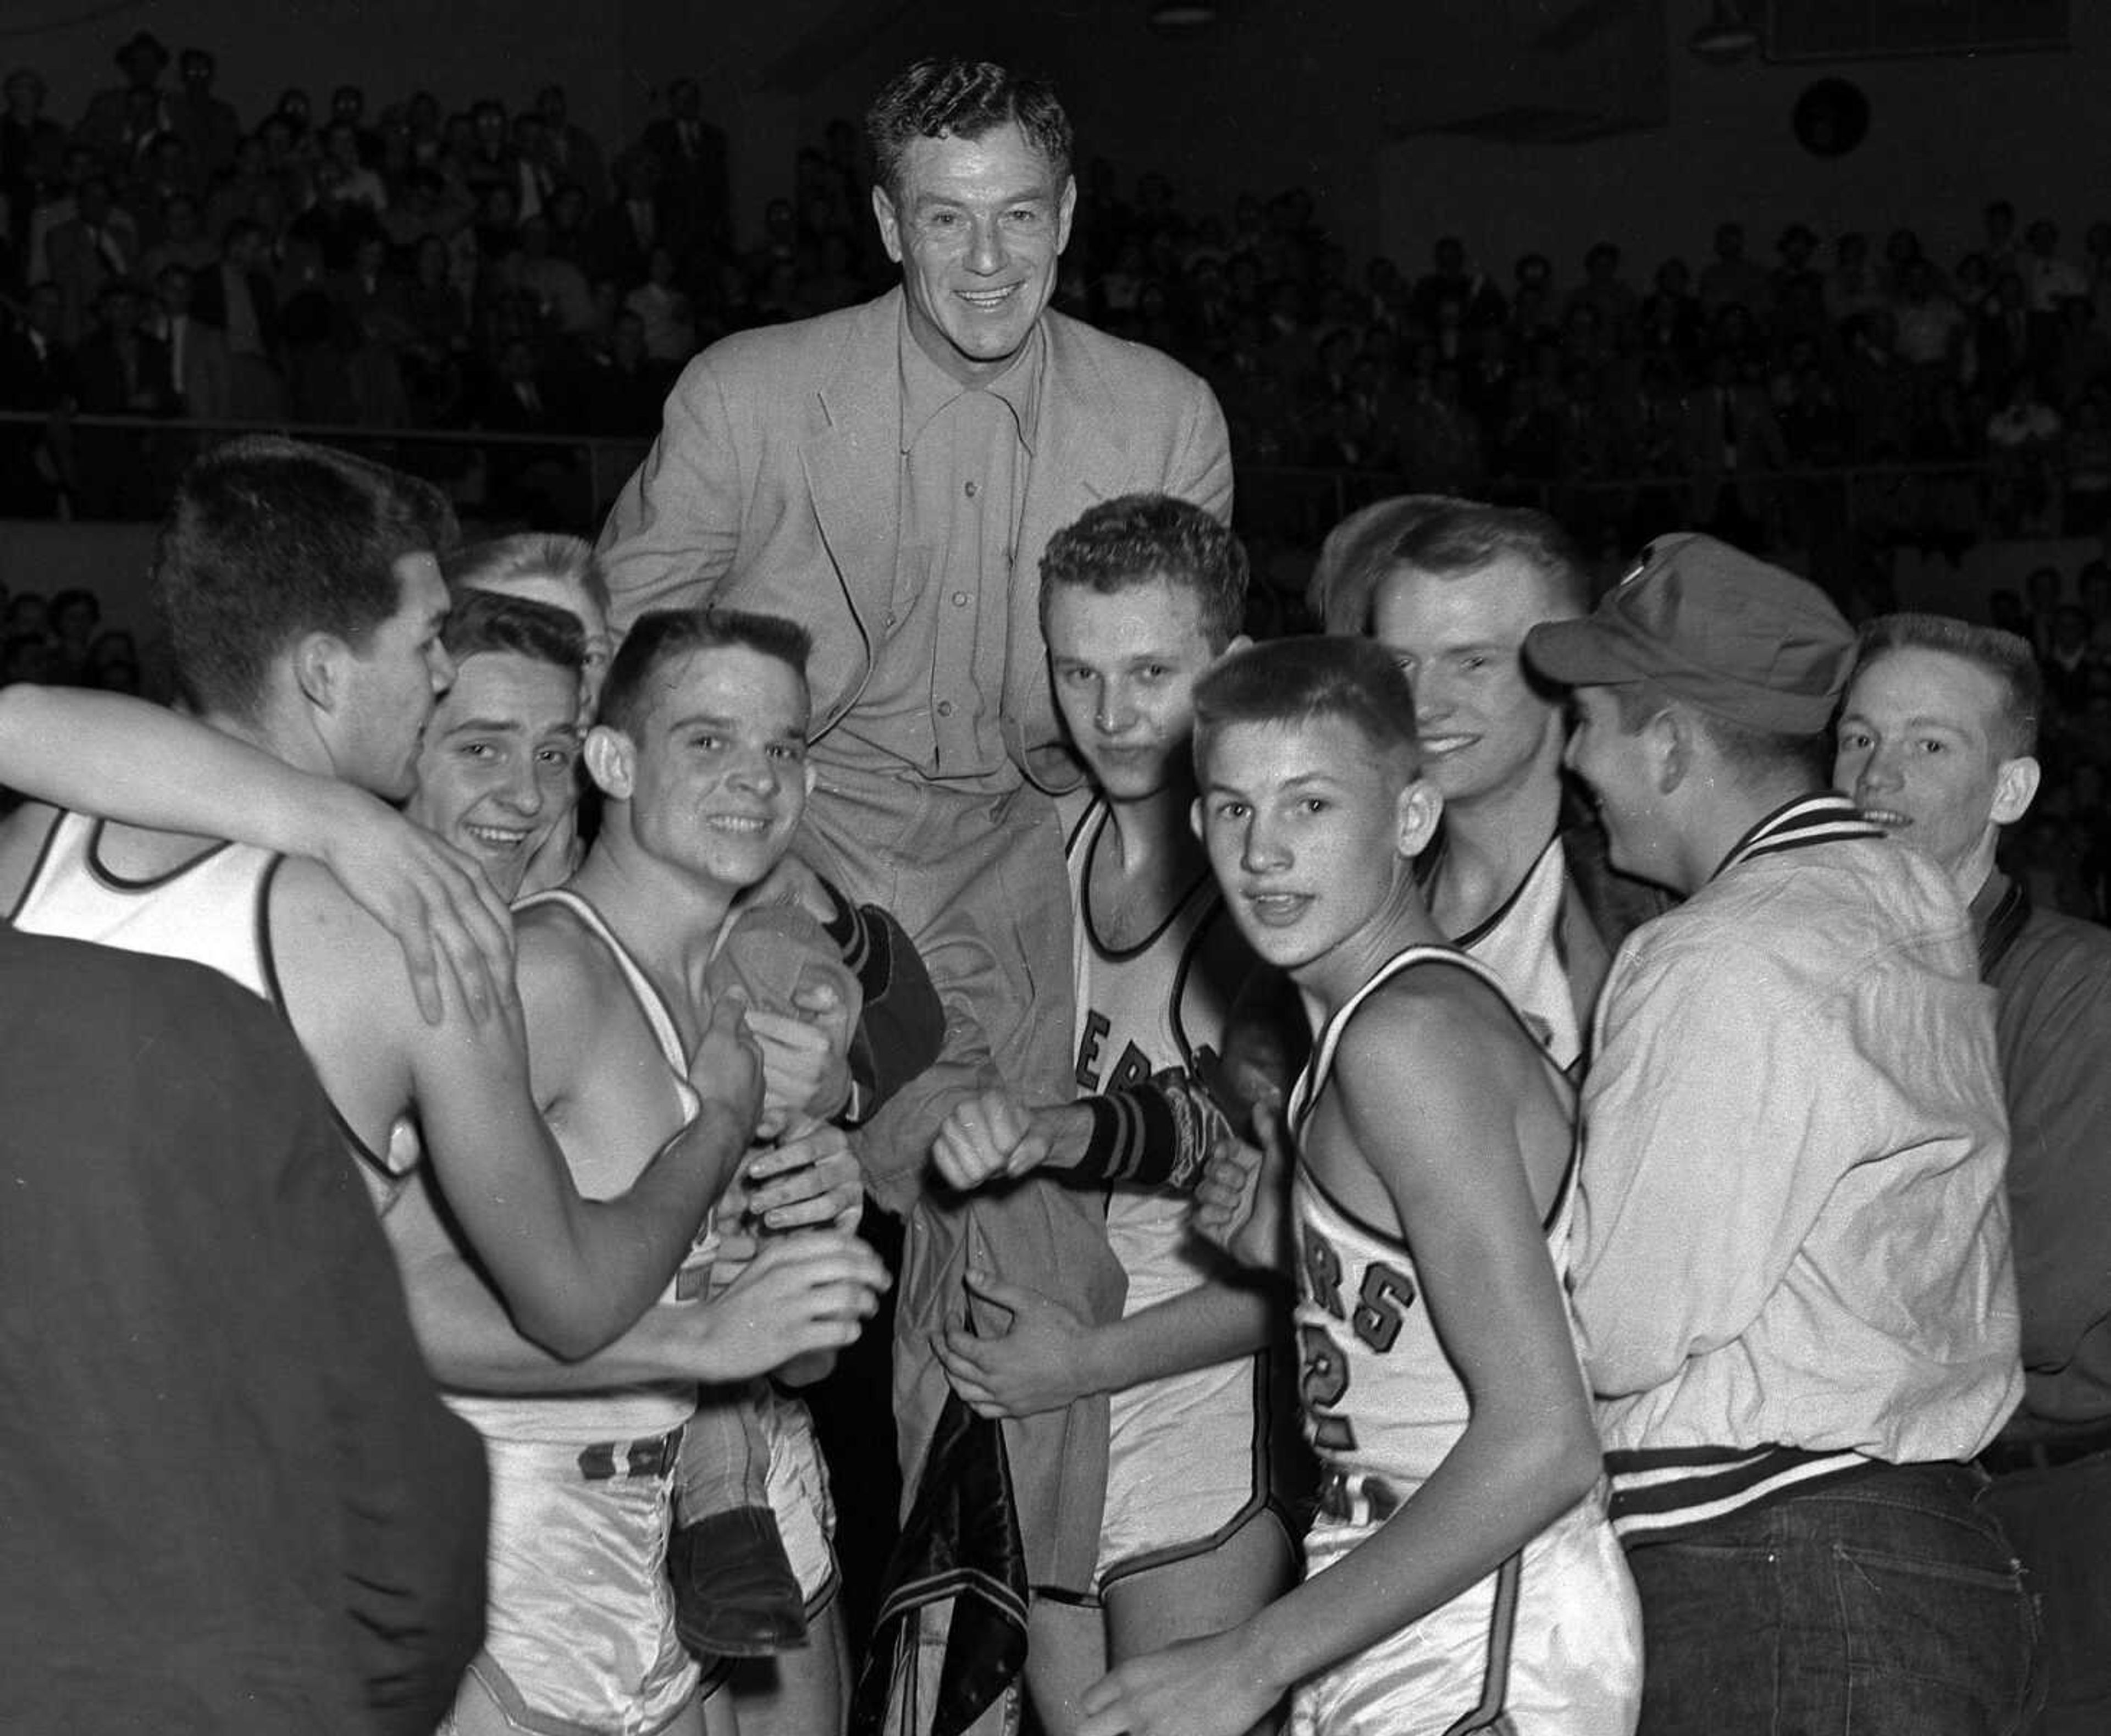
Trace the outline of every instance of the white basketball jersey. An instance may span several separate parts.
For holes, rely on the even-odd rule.
[[[1456,938],[1455,944],[1492,968],[1508,999],[1559,1067],[1573,1068],[1582,1052],[1586,1033],[1577,1016],[1567,965],[1561,955],[1559,923],[1567,885],[1564,849],[1558,835],[1550,842],[1526,877],[1503,906],[1469,934]]]
[[[1150,934],[1128,948],[1111,948],[1100,938],[1088,891],[1095,849],[1111,846],[1110,809],[1096,799],[1069,833],[1066,849],[1078,936],[1074,952],[1077,1089],[1083,1095],[1134,1086],[1169,1068],[1203,1075],[1213,1066],[1232,999],[1253,961],[1225,909],[1213,877],[1205,869]],[[1107,1209],[1108,1241],[1130,1277],[1125,1314],[1185,1291],[1223,1268],[1221,1257],[1189,1231],[1187,1200],[1181,1196],[1119,1188],[1111,1190]]]
[[[452,1392],[443,1394],[447,1403],[482,1433],[511,1440],[588,1443],[665,1434],[686,1421],[697,1408],[697,1384],[675,1382],[578,1394],[554,1394],[516,1398]],[[560,904],[573,913],[613,956],[677,1083],[685,1120],[694,1116],[700,1100],[688,1079],[688,1060],[675,1024],[656,988],[594,908],[575,893],[557,888],[519,900],[517,911],[547,903]],[[696,1246],[662,1301],[699,1301],[717,1242],[712,1215],[707,1214]]]
[[[1376,1475],[1406,1494],[1428,1478],[1450,1450],[1469,1420],[1469,1401],[1422,1302],[1418,1275],[1404,1240],[1362,1222],[1331,1198],[1301,1161],[1293,1184],[1299,1297],[1295,1310],[1301,1361],[1300,1394],[1306,1431],[1326,1471]],[[1289,1100],[1290,1125],[1301,1136],[1327,1086],[1342,1031],[1366,999],[1405,970],[1430,964],[1469,970],[1515,1009],[1491,967],[1454,948],[1418,944],[1396,955],[1329,1019]],[[1565,1274],[1573,1189],[1573,1160],[1546,1226],[1546,1240],[1558,1273]]]

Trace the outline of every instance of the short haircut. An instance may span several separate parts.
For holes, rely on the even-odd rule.
[[[1829,732],[1803,734],[1765,729],[1721,718],[1674,697],[1655,682],[1645,679],[1610,685],[1622,732],[1632,736],[1655,716],[1676,708],[1712,746],[1734,779],[1743,782],[1781,775],[1792,775],[1818,788],[1829,783],[1832,747]]]
[[[783,662],[805,683],[812,641],[806,628],[782,617],[727,608],[648,611],[635,620],[611,661],[601,696],[597,721],[635,738],[652,709],[651,680],[666,663],[695,652],[726,648],[745,648]]]
[[[1373,575],[1373,602],[1377,586],[1392,567],[1405,565],[1437,579],[1464,577],[1480,571],[1503,557],[1515,558],[1531,570],[1544,588],[1550,608],[1559,614],[1581,617],[1589,608],[1590,578],[1575,545],[1555,519],[1537,509],[1450,499],[1407,523]]]
[[[456,664],[475,655],[496,652],[515,654],[559,668],[578,678],[583,671],[585,660],[584,634],[576,617],[559,607],[498,593],[470,589],[455,594],[443,634],[444,647]]]
[[[1160,579],[1195,596],[1202,629],[1213,650],[1220,651],[1243,627],[1249,575],[1247,557],[1237,537],[1203,508],[1164,494],[1137,493],[1098,503],[1051,537],[1041,559],[1040,611],[1045,626],[1053,593],[1060,587],[1086,588],[1102,595],[1115,594]]]
[[[1420,766],[1413,694],[1408,679],[1393,657],[1366,638],[1343,635],[1308,635],[1264,642],[1242,650],[1217,664],[1197,682],[1194,693],[1194,755],[1198,779],[1205,784],[1208,758],[1218,734],[1231,725],[1246,724],[1293,725],[1332,719],[1355,728],[1378,755],[1404,754],[1411,772]]]
[[[593,548],[580,538],[560,534],[528,532],[466,544],[452,552],[443,562],[443,571],[451,588],[457,590],[502,589],[510,581],[546,578],[577,585],[593,601],[606,618],[613,606],[605,576]]]
[[[347,453],[279,436],[248,436],[227,443],[196,460],[184,475],[159,536],[153,572],[155,590],[170,635],[179,684],[196,709],[252,722],[258,720],[273,658],[307,633],[330,633],[359,652],[402,602],[396,561],[408,554],[444,552],[457,535],[455,516],[444,496],[433,484]]]
[[[882,90],[866,115],[866,132],[876,160],[878,180],[891,199],[899,200],[901,160],[913,139],[949,136],[974,140],[1013,123],[1048,162],[1059,183],[1069,175],[1074,143],[1071,125],[1051,86],[1042,80],[1015,78],[1004,68],[989,61],[925,58],[910,64]]]
[[[1902,611],[1877,617],[1862,629],[1856,665],[1849,682],[1888,651],[1920,648],[1952,656],[1980,668],[1995,680],[2000,696],[1991,734],[2004,759],[2035,755],[2043,705],[2043,677],[2030,644],[2018,634],[1997,628],[1973,624],[1950,616]]]

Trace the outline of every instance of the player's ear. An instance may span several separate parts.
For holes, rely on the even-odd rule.
[[[2023,756],[2003,761],[1997,772],[1991,819],[1996,825],[2013,825],[2028,811],[2041,783],[2041,768],[2035,757]]]
[[[318,710],[332,713],[343,704],[349,648],[335,634],[317,631],[303,635],[294,645],[290,665],[293,678],[302,697]]]
[[[1251,647],[1254,642],[1251,635],[1242,633],[1234,636],[1213,660],[1212,667],[1235,654]]]
[[[1419,775],[1401,789],[1396,801],[1396,848],[1404,859],[1419,856],[1433,840],[1441,816],[1443,802],[1440,790]]]
[[[634,790],[637,750],[628,734],[605,725],[597,725],[590,730],[584,743],[583,757],[590,777],[605,797],[611,800],[628,801]]]
[[[1198,841],[1206,842],[1205,835],[1205,817],[1202,801],[1198,798],[1191,802],[1189,815],[1191,830]]]

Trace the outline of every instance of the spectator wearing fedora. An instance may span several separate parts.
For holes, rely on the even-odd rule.
[[[153,109],[147,130],[154,133],[174,130],[175,116],[169,93],[161,89],[160,80],[171,61],[169,51],[152,32],[141,30],[117,50],[113,58],[124,76],[124,84],[101,90],[93,97],[77,131],[77,137],[107,161],[117,162],[125,159],[128,138],[140,130],[139,116],[150,99]]]
[[[1850,1728],[1943,1733],[2013,1728],[2027,1702],[2035,1624],[2009,1541],[1982,1502],[1989,1479],[1969,1461],[1993,1439],[2023,1391],[2004,1176],[2008,1141],[1990,993],[1980,984],[1973,927],[1954,884],[1828,788],[1830,720],[1855,655],[1853,630],[1815,587],[1705,536],[1660,538],[1590,617],[1535,626],[1525,655],[1541,675],[1572,689],[1577,719],[1568,762],[1598,798],[1613,863],[1685,898],[1624,942],[1605,981],[1584,1102],[1573,1297],[1613,1485],[1612,1512],[1641,1596],[1650,1664],[1641,1727],[1656,1736]]]

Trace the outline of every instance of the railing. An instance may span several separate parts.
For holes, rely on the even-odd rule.
[[[0,411],[0,469],[25,461],[39,434],[73,479],[75,516],[157,517],[184,460],[211,442],[245,433],[279,433],[364,454],[428,477],[446,488],[466,516],[524,517],[590,534],[651,443],[645,437],[191,420]],[[1814,533],[1852,525],[1909,540],[1982,539],[2058,515],[2057,482],[2026,464],[1997,458],[1967,462],[1862,464],[1741,474],[1755,525],[1768,543],[1807,542]],[[1315,549],[1328,529],[1353,510],[1410,486],[1399,473],[1247,464],[1237,466],[1239,528],[1303,549]],[[1488,478],[1474,487],[1477,497],[1541,507],[1575,530],[1655,533],[1692,520],[1698,488],[1716,481],[1674,475],[1564,480]],[[98,480],[88,471],[131,464],[129,511],[99,513]]]
[[[497,430],[390,428],[275,421],[206,420],[126,415],[91,415],[0,410],[0,465],[16,461],[21,453],[5,451],[24,435],[10,435],[12,429],[43,436],[57,452],[57,463],[67,477],[76,516],[142,516],[93,512],[99,479],[87,472],[107,457],[139,463],[159,488],[142,492],[159,493],[152,516],[157,516],[184,461],[205,447],[243,434],[278,434],[361,454],[434,480],[472,516],[489,508],[504,516],[524,516],[517,502],[493,500],[493,475],[547,465],[560,472],[541,479],[552,527],[591,532],[651,445],[650,437],[520,433]]]
[[[1807,542],[1810,533],[1853,525],[1908,540],[1957,536],[1967,542],[2002,535],[2058,514],[2059,489],[2050,480],[2036,484],[2027,469],[2000,459],[1800,467],[1741,474],[1734,481],[1677,474],[1550,480],[1499,476],[1481,479],[1469,489],[1475,498],[1541,508],[1577,532],[1654,517],[1641,537],[1692,521],[1700,499],[1727,487],[1743,489],[1755,528],[1772,543]],[[1316,548],[1329,528],[1362,506],[1410,489],[1398,472],[1346,471],[1281,466],[1240,466],[1237,519],[1242,531],[1264,530],[1301,547]],[[2020,494],[2017,526],[1988,519],[1989,510]]]

